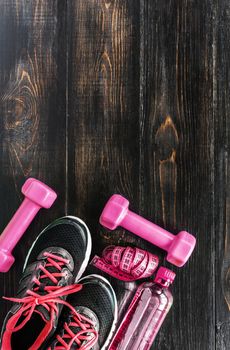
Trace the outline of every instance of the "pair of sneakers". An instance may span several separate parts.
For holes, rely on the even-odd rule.
[[[0,350],[94,350],[105,349],[111,339],[117,319],[117,303],[115,294],[112,287],[106,279],[98,275],[91,275],[81,278],[89,261],[92,245],[90,232],[84,222],[75,217],[63,217],[55,221],[43,230],[35,241],[27,255],[19,288],[16,298],[7,298],[15,303],[5,318],[2,330]]]

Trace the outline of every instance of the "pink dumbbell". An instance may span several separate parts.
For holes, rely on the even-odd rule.
[[[187,261],[192,253],[196,244],[196,240],[194,236],[185,231],[181,231],[175,236],[162,228],[138,215],[128,210],[129,204],[128,200],[120,195],[115,194],[108,200],[100,218],[100,223],[108,229],[113,230],[120,226],[161,248],[168,252],[167,259],[169,262],[179,267],[183,266]]]
[[[55,200],[57,195],[53,190],[43,183],[33,178],[29,178],[24,184],[21,190],[25,197],[25,198],[21,205],[14,215],[10,222],[4,230],[0,237],[0,272],[8,272],[15,260],[12,255],[12,251],[38,212],[42,208],[50,208]]]

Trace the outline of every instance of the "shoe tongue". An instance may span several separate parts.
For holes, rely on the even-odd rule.
[[[98,333],[99,329],[99,321],[96,315],[93,311],[86,307],[80,306],[76,306],[75,309],[79,314],[84,316],[89,319],[93,322],[94,326],[92,324],[92,328],[94,328]],[[82,328],[75,326],[77,327],[71,327],[72,332],[75,334],[76,334],[81,331],[82,331]],[[74,343],[71,347],[70,350],[78,350],[79,348],[75,341]],[[73,316],[70,316],[70,317],[67,323],[70,323],[72,320],[73,322]],[[83,345],[87,344],[87,340],[82,343],[82,345]],[[88,332],[87,335],[89,335],[92,333]],[[95,347],[91,348],[94,349],[94,348]]]
[[[50,312],[41,305],[39,305],[35,308],[34,312],[35,312],[40,315],[42,319],[46,322],[47,320],[47,322],[50,321],[51,317],[50,316]]]
[[[90,309],[86,307],[80,306],[75,306],[75,310],[81,315],[86,317],[86,318],[91,320],[93,323],[92,327],[98,332],[99,330],[99,321],[95,313]]]
[[[47,293],[47,291],[45,289],[45,287],[50,286],[56,286],[57,284],[52,281],[49,277],[48,277],[41,280],[40,279],[41,284],[38,291],[39,295],[46,295]],[[35,308],[35,312],[37,312],[41,317],[47,321],[50,321],[50,313],[44,306],[40,305],[39,305]],[[53,274],[53,273],[57,272],[57,271],[56,267],[52,266],[45,266],[45,267],[49,273]],[[40,273],[43,274],[43,272]]]
[[[58,284],[54,283],[48,276],[40,280],[41,284],[41,287],[40,285],[39,290],[41,291],[40,295],[41,294],[43,293],[43,288],[47,286],[55,286]],[[52,266],[45,266],[46,270],[50,273],[53,274],[59,272],[56,267]],[[43,275],[43,272],[41,272],[41,275]],[[44,293],[44,294],[46,294],[45,290]],[[58,277],[57,279],[59,279]]]

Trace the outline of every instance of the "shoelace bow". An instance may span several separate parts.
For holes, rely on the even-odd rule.
[[[116,278],[125,281],[133,281],[138,279],[150,277],[154,272],[158,266],[159,260],[157,256],[150,253],[150,252],[137,248],[117,246],[109,246],[105,248],[102,254],[102,258],[95,256],[92,261],[91,264],[95,266],[103,271]]]
[[[91,343],[95,344],[98,336],[96,330],[90,328],[93,323],[88,319],[81,315],[67,302],[60,298],[77,292],[82,289],[82,285],[76,284],[62,287],[57,285],[60,278],[65,276],[65,272],[61,272],[62,266],[68,264],[68,260],[56,255],[47,252],[43,254],[47,258],[47,262],[45,266],[40,265],[39,267],[43,273],[38,279],[35,277],[33,281],[37,287],[33,288],[33,290],[27,290],[27,296],[22,298],[14,298],[2,297],[5,299],[14,302],[23,304],[19,311],[19,316],[23,315],[27,317],[17,326],[10,330],[16,332],[23,328],[27,322],[31,319],[33,313],[38,305],[43,306],[50,314],[50,318],[52,319],[54,313],[58,314],[58,309],[57,305],[60,304],[64,305],[70,309],[76,323],[82,330],[77,334],[72,334],[70,329],[67,336],[72,339],[70,343],[62,346],[64,347],[56,347],[59,349],[69,350],[74,341],[77,340],[77,344],[80,345],[82,341],[88,340],[89,336],[85,339],[86,336],[83,336],[87,329],[94,337],[90,337],[91,342],[88,344],[92,347]],[[54,285],[43,287],[47,294],[43,295],[36,293],[43,282],[39,281],[44,279],[49,278],[54,284]],[[59,272],[51,272],[46,269],[49,267],[55,267]],[[84,346],[80,350],[86,350],[89,348]],[[82,320],[89,322],[83,325]]]

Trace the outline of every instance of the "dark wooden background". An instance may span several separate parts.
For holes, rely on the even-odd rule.
[[[121,230],[111,234],[99,226],[98,219],[104,204],[112,193],[121,193],[130,199],[132,209],[175,233],[183,229],[195,234],[198,242],[195,253],[184,269],[173,269],[178,273],[173,289],[174,305],[152,349],[166,350],[230,350],[230,255],[229,210],[230,206],[229,165],[230,64],[230,2],[226,0],[212,1],[166,0],[33,0],[0,0],[0,11],[0,228],[3,229],[22,200],[20,188],[27,177],[33,176],[44,181],[57,190],[59,197],[54,207],[39,214],[15,250],[16,263],[9,273],[0,275],[0,295],[13,296],[16,292],[25,255],[40,230],[52,220],[66,213],[79,216],[86,221],[93,234],[93,253],[100,253],[103,247],[112,242],[117,244],[132,243],[156,252],[150,245]],[[0,300],[0,318],[1,324],[10,304]]]

